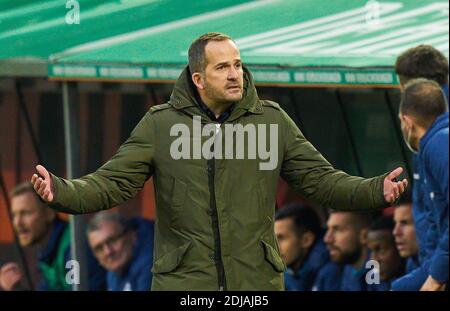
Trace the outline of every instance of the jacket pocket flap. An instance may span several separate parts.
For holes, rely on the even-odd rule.
[[[286,269],[286,267],[280,256],[276,250],[269,244],[263,240],[261,240],[264,249],[265,255],[266,260],[270,263],[277,272],[284,272]]]
[[[155,261],[151,271],[154,273],[165,273],[170,272],[174,270],[178,267],[191,244],[191,241],[190,241],[172,250],[165,254],[160,258]]]

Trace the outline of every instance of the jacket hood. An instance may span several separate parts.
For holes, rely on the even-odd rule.
[[[445,112],[444,114],[440,115],[430,127],[420,141],[420,150],[424,150],[425,147],[434,135],[441,130],[449,127],[449,112]]]
[[[176,109],[180,110],[182,109],[190,115],[204,115],[200,108],[196,98],[197,92],[196,88],[192,81],[189,66],[186,66],[177,80],[170,98],[169,104]],[[244,90],[242,99],[238,102],[229,119],[230,120],[235,119],[237,115],[241,115],[247,111],[254,113],[262,113],[262,105],[260,104],[256,89],[254,84],[252,75],[246,66],[243,66],[244,74]]]

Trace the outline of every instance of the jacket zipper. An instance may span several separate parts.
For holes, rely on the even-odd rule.
[[[215,176],[215,166],[214,147],[213,143],[211,148],[212,158],[208,160],[207,164],[208,168],[208,176],[209,182],[210,200],[211,214],[213,234],[214,238],[214,260],[216,267],[218,275],[218,281],[219,291],[226,290],[226,281],[224,267],[222,259],[220,234],[218,218],[218,213],[216,204],[215,193],[215,184],[214,180]],[[216,126],[215,136],[217,135],[220,129],[220,126],[219,122]]]

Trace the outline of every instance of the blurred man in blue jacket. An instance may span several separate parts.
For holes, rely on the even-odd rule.
[[[395,208],[394,213],[394,218],[395,226],[392,233],[395,238],[396,247],[401,257],[406,260],[406,268],[405,272],[409,273],[419,267],[418,248],[416,237],[416,230],[414,224],[411,197],[411,192],[406,191]]]
[[[399,115],[402,130],[406,145],[415,154],[414,165],[417,184],[413,190],[413,202],[415,211],[414,215],[415,219],[420,251],[420,267],[404,277],[394,282],[392,286],[393,290],[442,290],[448,282],[448,249],[449,245],[448,220],[449,197],[448,190],[448,148],[449,144],[448,127],[448,106],[446,97],[439,84],[433,81],[424,79],[414,79],[405,84],[399,110]]]
[[[102,266],[108,271],[107,276],[107,286],[109,291],[143,291],[150,290],[151,286],[152,276],[151,270],[153,263],[153,254],[154,226],[153,222],[140,218],[134,218],[130,220],[126,220],[117,213],[105,212],[94,215],[88,226],[87,231],[88,240],[94,254]]]
[[[329,264],[324,268],[329,274],[320,273],[316,281],[314,290],[323,290],[328,291],[332,290],[353,291],[367,291],[366,275],[368,271],[366,267],[366,262],[370,259],[370,255],[367,245],[367,235],[371,222],[371,216],[368,214],[340,211],[332,211],[327,223],[327,231],[325,235],[324,240],[328,248],[331,260],[335,264]]]
[[[311,208],[302,204],[293,204],[280,209],[276,212],[275,219],[275,232],[280,249],[281,256],[288,268],[285,274],[285,284],[286,290],[295,291],[308,291],[312,289],[316,277],[321,269],[329,260],[329,255],[323,240],[323,232],[320,220],[315,211]]]
[[[405,260],[401,258],[397,249],[394,237],[392,233],[395,225],[394,220],[389,216],[381,216],[373,222],[368,233],[368,247],[371,253],[371,259],[377,262],[379,270],[379,277],[380,278],[368,285],[368,291],[386,291],[390,290],[392,280],[396,279],[405,273]]]

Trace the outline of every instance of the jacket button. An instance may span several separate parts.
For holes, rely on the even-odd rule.
[[[210,172],[214,169],[210,166],[209,165],[207,169],[208,171],[209,172]]]
[[[212,210],[210,209],[207,210],[207,215],[212,216],[213,214]]]
[[[210,252],[209,254],[209,258],[212,260],[215,260],[215,257],[214,252]]]

